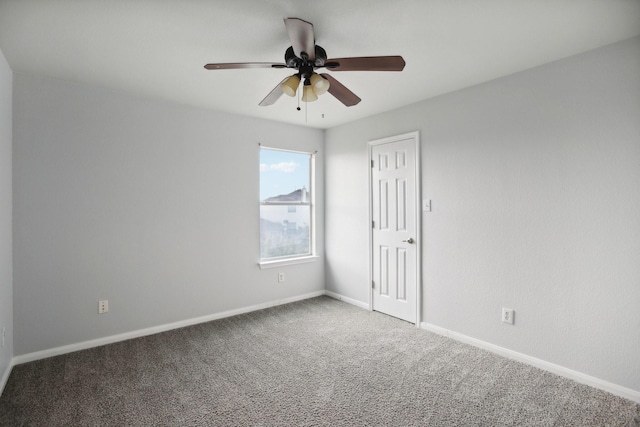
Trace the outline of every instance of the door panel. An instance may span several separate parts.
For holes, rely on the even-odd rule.
[[[396,231],[407,231],[407,219],[406,215],[407,201],[407,197],[406,190],[407,184],[405,179],[397,179],[396,182],[397,186],[396,191]]]
[[[407,250],[398,247],[397,252],[397,258],[396,256],[398,266],[397,269],[398,273],[397,286],[397,299],[401,301],[406,301],[407,295],[406,269],[407,267]]]
[[[380,229],[385,230],[389,229],[389,187],[388,189],[389,184],[387,180],[379,180],[379,207]]]
[[[380,261],[379,265],[380,271],[379,270],[380,278],[380,291],[381,295],[385,296],[389,296],[389,248],[385,246],[380,246]]]

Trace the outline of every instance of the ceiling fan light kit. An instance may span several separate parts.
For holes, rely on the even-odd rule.
[[[260,107],[274,104],[280,97],[284,93],[292,97],[296,95],[300,82],[304,80],[302,98],[302,102],[312,102],[327,91],[347,107],[357,104],[362,100],[328,73],[317,74],[315,68],[325,68],[330,71],[403,71],[405,64],[404,59],[400,56],[353,57],[349,58],[327,59],[326,51],[322,47],[315,44],[315,38],[312,24],[298,18],[285,18],[284,22],[292,45],[285,52],[285,63],[218,63],[206,64],[205,68],[209,70],[259,68],[289,68],[296,69],[297,73],[284,79],[259,103]]]
[[[310,77],[305,77],[303,88],[303,92],[302,101],[307,102],[311,102],[317,100],[319,96],[325,93],[329,89],[330,83],[326,78],[321,76],[316,73],[312,73]],[[301,74],[295,74],[285,79],[280,85],[280,87],[283,93],[291,97],[295,97],[301,81]]]

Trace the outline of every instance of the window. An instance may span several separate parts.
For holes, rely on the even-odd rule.
[[[313,155],[308,153],[304,153],[264,148],[260,148],[260,254],[261,262],[282,260],[305,257],[313,255],[313,216],[312,191]]]

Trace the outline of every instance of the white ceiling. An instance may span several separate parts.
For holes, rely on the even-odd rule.
[[[14,72],[43,75],[66,80],[90,83],[190,105],[320,128],[327,128],[483,82],[635,36],[640,34],[640,0],[403,0],[399,1],[329,0],[232,0],[228,1],[166,0],[0,0],[0,46]],[[332,72],[333,76],[362,98],[362,103],[346,108],[328,93],[298,112],[296,99],[283,96],[274,106],[262,107],[257,105],[275,85],[292,72],[288,69],[204,70],[204,64],[212,62],[283,62],[284,51],[290,44],[283,22],[284,17],[297,17],[314,23],[316,43],[326,48],[329,58],[357,56],[402,55],[407,64],[403,72]]]

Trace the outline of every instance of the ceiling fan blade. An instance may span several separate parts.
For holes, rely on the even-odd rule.
[[[311,23],[302,20],[298,18],[285,18],[284,20],[287,31],[295,54],[298,58],[302,58],[302,52],[306,53],[311,61],[315,61],[315,39],[313,27]]]
[[[406,64],[402,56],[375,56],[371,57],[360,57],[344,58],[328,59],[324,65],[331,71],[402,71]]]
[[[330,84],[328,91],[330,93],[347,107],[357,105],[361,100],[361,99],[329,74],[325,73],[319,74],[328,80],[329,80]]]
[[[233,69],[241,69],[264,68],[285,68],[287,65],[280,63],[274,63],[259,62],[255,63],[216,63],[206,64],[203,68],[210,70]]]
[[[274,104],[281,96],[284,93],[281,87],[282,83],[283,83],[290,77],[286,77],[259,103],[259,106],[268,106]]]

